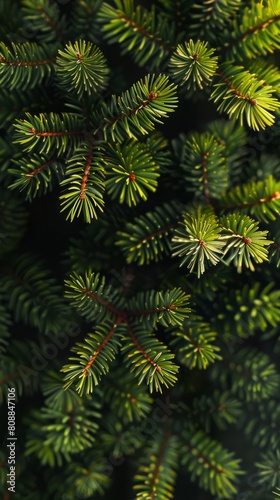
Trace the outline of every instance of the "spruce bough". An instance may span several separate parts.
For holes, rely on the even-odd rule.
[[[0,383],[1,411],[6,422],[8,389],[16,390],[16,493],[8,490],[9,459],[5,438],[1,459],[0,487],[4,497],[65,500],[80,498],[179,500],[188,497],[199,499],[271,500],[280,496],[279,422],[279,337],[280,195],[279,136],[280,72],[279,68],[280,10],[279,1],[247,2],[241,0],[206,2],[157,0],[153,2],[126,0],[98,1],[0,0],[0,159],[0,267]]]

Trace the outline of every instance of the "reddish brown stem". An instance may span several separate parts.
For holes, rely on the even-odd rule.
[[[90,143],[90,147],[86,162],[86,164],[84,168],[84,174],[82,179],[82,183],[80,189],[80,199],[84,200],[86,197],[86,186],[88,181],[88,177],[91,166],[92,161],[93,157],[93,149],[91,144]]]
[[[158,476],[160,472],[162,463],[163,463],[166,451],[168,444],[168,438],[170,434],[171,433],[165,433],[164,438],[162,441],[161,445],[157,459],[156,467],[152,473],[152,479],[149,494],[150,494],[150,498],[154,500],[156,498],[154,493],[153,492],[154,488],[156,487]]]
[[[81,132],[80,131],[76,131],[52,132],[38,132],[35,128],[31,128],[30,130],[29,128],[29,132],[36,136],[41,137],[51,137],[70,136],[77,136],[81,135]]]
[[[130,325],[126,320],[125,322],[129,334],[137,348],[142,354],[145,359],[146,359],[154,368],[155,366],[157,371],[161,371],[161,367],[149,357],[149,356],[144,350],[138,341],[133,332]]]
[[[134,30],[139,32],[140,33],[145,37],[149,39],[158,45],[166,50],[171,53],[175,50],[173,47],[169,45],[164,43],[161,39],[157,38],[156,37],[145,30],[140,26],[132,20],[127,17],[123,14],[119,14],[119,18],[130,24],[130,26],[132,26]]]
[[[58,158],[54,158],[49,161],[43,164],[39,167],[32,171],[31,173],[25,175],[30,178],[28,180],[30,181],[32,177],[34,177],[36,175],[45,168],[56,161],[57,159]]]
[[[269,26],[270,25],[280,20],[280,15],[278,15],[261,22],[261,23],[249,28],[233,40],[230,43],[219,50],[219,54],[223,54],[242,41],[248,36],[250,35],[254,35],[257,31],[263,30]]]
[[[218,71],[217,70],[217,74],[226,82],[229,87],[229,88],[233,90],[235,95],[247,101],[252,105],[256,105],[257,104],[257,100],[249,97],[244,94],[243,94],[236,88],[234,86],[230,81],[222,72]]]
[[[3,56],[1,57],[0,58],[0,63],[5,64],[9,66],[26,66],[24,67],[35,66],[46,65],[50,63],[52,63],[56,61],[56,57],[53,58],[40,61],[7,61]]]
[[[117,121],[121,121],[126,118],[136,113],[141,109],[147,106],[147,105],[158,97],[158,94],[154,92],[151,91],[147,100],[143,101],[140,105],[132,109],[126,113],[124,113],[115,118],[109,122],[108,121],[108,126],[110,126],[117,122]]]
[[[279,199],[280,197],[280,193],[277,191],[276,190],[273,194],[265,198],[263,198],[249,202],[243,202],[245,203],[239,205],[219,206],[219,209],[228,209],[228,210],[244,208],[244,207],[248,207],[262,204],[263,203],[267,203],[276,199]]]
[[[97,302],[105,306],[108,310],[109,311],[118,317],[124,318],[122,317],[124,317],[126,313],[122,311],[119,310],[112,305],[108,302],[102,298],[97,295],[93,292],[84,287],[83,290],[86,295],[90,297]]]
[[[108,333],[101,343],[98,347],[94,354],[88,362],[84,368],[83,373],[84,376],[88,376],[88,370],[93,364],[100,353],[104,347],[110,339],[115,331],[117,324],[122,320],[118,319],[120,320],[117,320],[115,325],[114,326]]]

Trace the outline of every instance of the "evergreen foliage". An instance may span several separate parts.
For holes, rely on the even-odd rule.
[[[179,0],[137,0],[0,0],[0,400],[4,434],[0,462],[0,490],[4,499],[73,500],[77,498],[155,500],[207,499],[264,500],[280,498],[280,377],[279,362],[280,286],[280,169],[279,165],[280,47],[280,4],[278,0]],[[16,484],[14,493],[7,482],[9,470],[6,423],[8,394],[16,390]]]

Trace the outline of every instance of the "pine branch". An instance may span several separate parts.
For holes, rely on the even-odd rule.
[[[136,218],[134,222],[128,222],[123,231],[118,231],[116,245],[121,248],[124,255],[128,263],[135,262],[140,265],[149,264],[152,260],[157,261],[162,259],[165,254],[170,254],[171,247],[170,238],[170,234],[178,224],[178,220],[181,215],[180,207],[177,201],[170,201],[170,202],[154,209],[154,210]]]
[[[93,392],[95,386],[99,384],[101,377],[109,371],[109,366],[108,361],[112,363],[115,358],[118,351],[119,344],[119,340],[115,333],[117,326],[120,321],[116,321],[114,325],[109,321],[104,321],[102,325],[95,328],[95,332],[88,334],[83,343],[79,342],[71,349],[76,355],[68,359],[72,362],[61,367],[61,371],[66,374],[64,378],[64,389],[68,389],[73,383],[76,383],[76,389],[79,395],[89,394]]]
[[[52,49],[43,44],[39,46],[37,44],[28,42],[20,44],[11,43],[9,47],[2,42],[0,44],[0,83],[4,88],[17,89],[23,91],[31,89],[40,84],[44,78],[50,76],[53,71],[53,65],[56,60],[56,49],[53,45]]]
[[[115,142],[123,142],[127,137],[137,139],[138,137],[154,130],[155,123],[162,123],[162,118],[168,117],[168,113],[173,112],[177,106],[176,87],[173,83],[169,83],[168,77],[162,74],[157,77],[154,75],[148,75],[143,79],[134,84],[131,88],[118,97],[114,95],[107,106],[104,102],[99,113],[96,114],[95,120],[99,125],[93,133],[102,132],[105,140],[111,140]]]
[[[267,231],[258,231],[259,226],[257,222],[247,216],[243,216],[239,214],[224,216],[219,220],[225,234],[221,237],[226,243],[224,250],[225,262],[228,263],[232,261],[237,268],[237,272],[241,273],[243,264],[252,271],[255,270],[252,260],[257,263],[261,263],[268,260],[268,250],[264,247],[274,242],[266,239]]]
[[[16,120],[15,127],[15,143],[23,145],[23,150],[32,152],[36,148],[39,154],[55,154],[59,156],[66,152],[70,146],[75,149],[83,137],[83,123],[76,115],[68,113],[63,113],[60,115],[55,113],[43,114],[33,116],[29,113],[25,113],[26,119],[22,120]]]
[[[189,308],[189,296],[184,293],[181,289],[174,289],[164,292],[159,292],[152,290],[148,292],[140,292],[130,299],[127,305],[127,314],[129,318],[138,318],[141,325],[145,328],[154,328],[158,323],[164,326],[175,325],[181,325],[186,318],[188,318]]]
[[[80,143],[74,154],[67,162],[64,179],[59,183],[63,187],[63,191],[60,197],[61,203],[61,211],[67,211],[67,219],[73,220],[82,214],[86,222],[89,223],[98,217],[98,211],[103,211],[104,202],[103,198],[103,194],[105,187],[104,182],[105,174],[103,166],[103,149],[98,143],[92,144],[91,142],[87,144]]]
[[[135,482],[134,489],[137,493],[137,499],[153,499],[157,498],[160,500],[166,499],[166,500],[174,498],[174,485],[176,477],[176,468],[177,464],[179,443],[177,438],[167,431],[155,437],[145,450],[145,454],[141,460],[134,479]]]
[[[155,16],[156,12],[153,5],[150,12],[141,6],[134,6],[134,0],[115,0],[117,8],[112,7],[104,1],[99,14],[100,21],[104,24],[102,29],[105,39],[111,44],[118,42],[122,44],[122,53],[131,52],[135,61],[141,66],[148,64],[151,68],[158,65],[159,61],[164,63],[164,60],[173,52],[174,34],[174,27],[167,23],[165,18],[160,16]]]
[[[34,153],[34,154],[28,157],[28,159],[24,158],[15,161],[16,168],[10,168],[9,173],[16,179],[9,187],[12,189],[19,189],[21,192],[24,191],[26,195],[26,199],[30,201],[37,196],[43,195],[52,190],[55,184],[55,179],[58,183],[62,180],[64,173],[64,166],[62,161],[58,158],[54,156],[53,158],[49,159],[49,157],[43,154]]]
[[[162,392],[162,386],[167,387],[173,386],[177,379],[176,375],[178,368],[171,360],[175,357],[162,342],[158,341],[154,335],[145,330],[141,325],[125,322],[128,334],[124,339],[124,344],[121,351],[125,354],[125,361],[127,365],[138,379],[139,384],[145,381],[149,388],[151,394],[153,391]]]
[[[87,95],[104,90],[107,87],[109,70],[107,66],[105,57],[99,48],[91,43],[84,40],[77,40],[74,44],[70,43],[66,45],[64,50],[58,50],[58,56],[56,60],[56,73],[60,87],[65,90],[73,89],[79,100]]]
[[[188,43],[180,44],[178,45],[169,62],[169,71],[171,76],[178,85],[183,85],[188,89],[192,88],[194,90],[198,88],[202,89],[205,86],[209,85],[216,71],[217,65],[217,57],[213,56],[215,49],[208,48],[207,42],[190,40]]]
[[[223,253],[224,242],[221,239],[221,229],[218,224],[218,220],[210,208],[204,208],[199,205],[195,211],[183,213],[184,221],[180,223],[180,228],[175,230],[175,235],[172,239],[173,247],[173,256],[182,257],[180,267],[186,263],[191,273],[197,267],[198,278],[204,273],[207,265],[216,265],[220,260]]]
[[[192,482],[198,475],[198,483],[203,489],[208,490],[214,495],[220,498],[230,498],[237,493],[236,484],[238,480],[238,475],[243,474],[239,467],[240,459],[235,458],[233,453],[223,448],[221,444],[207,436],[205,432],[201,430],[194,433],[187,430],[184,430],[180,448],[181,458],[182,464],[186,464],[191,474]]]
[[[271,220],[275,220],[280,210],[280,182],[278,182],[271,176],[256,182],[255,181],[239,185],[229,190],[221,196],[220,203],[220,208],[231,210],[237,210],[244,213],[249,213],[260,221],[267,223]]]
[[[52,3],[48,0],[23,0],[22,12],[24,13],[24,19],[26,24],[28,25],[29,33],[34,35],[40,42],[55,42],[57,39],[65,43],[67,41],[66,28],[66,21],[65,16],[61,16],[58,5]]]
[[[112,199],[118,199],[120,203],[125,203],[131,206],[135,205],[142,200],[146,201],[148,197],[148,192],[155,192],[157,188],[160,167],[155,162],[147,147],[133,139],[125,142],[121,147],[119,144],[107,146],[104,158],[104,162],[106,170],[106,177],[105,186]]]
[[[234,18],[232,25],[232,32],[229,40],[220,51],[221,54],[225,53],[232,54],[239,59],[244,57],[253,58],[271,53],[276,49],[280,47],[278,40],[280,25],[280,19],[279,6],[277,2],[273,0],[264,5],[261,3],[252,3],[252,5],[244,8],[241,17],[238,22]],[[233,32],[236,37],[231,37]]]
[[[173,146],[177,156],[181,150],[180,161],[180,165],[183,171],[184,184],[186,191],[196,192],[196,198],[199,191],[202,195],[205,203],[210,203],[213,199],[218,198],[226,191],[229,185],[229,169],[226,160],[226,149],[219,139],[209,132],[203,133],[192,133],[186,139],[183,135],[178,141],[173,141]]]
[[[216,74],[220,77],[220,82],[214,84],[215,89],[212,93],[210,97],[215,102],[221,101],[217,109],[221,112],[226,111],[230,118],[239,119],[242,126],[245,120],[252,129],[258,131],[274,124],[275,119],[274,115],[269,111],[276,111],[279,107],[279,101],[271,96],[276,90],[269,85],[265,85],[263,81],[256,78],[254,74],[250,74],[249,71],[244,71],[243,66],[234,66],[231,62],[222,64]]]
[[[277,394],[279,383],[279,376],[275,364],[271,362],[269,356],[253,348],[243,347],[235,354],[234,361],[230,360],[228,354],[224,356],[225,364],[228,369],[224,369],[222,374],[217,364],[211,367],[211,376],[213,380],[217,377],[226,387],[228,383],[225,378],[230,376],[230,386],[233,394],[244,400],[249,402],[253,401],[268,400],[273,396]]]
[[[13,311],[13,317],[15,321],[21,321],[25,324],[34,326],[40,333],[53,332],[58,333],[65,325],[66,318],[69,317],[69,309],[66,305],[65,301],[61,295],[62,289],[56,281],[45,268],[44,263],[30,254],[27,253],[13,259],[12,264],[2,263],[1,270],[1,290],[8,296],[7,304],[9,309]]]
[[[202,321],[202,318],[198,318],[184,323],[179,330],[172,327],[172,336],[171,345],[175,350],[180,363],[190,369],[196,368],[201,370],[208,368],[209,364],[222,359],[222,358],[219,354],[220,348],[214,344],[217,337],[217,332],[213,331],[210,325]]]
[[[88,321],[103,321],[107,318],[122,318],[123,314],[122,311],[124,308],[124,300],[118,297],[118,291],[112,289],[112,285],[105,285],[105,278],[98,273],[93,273],[89,268],[84,278],[76,273],[73,273],[70,277],[70,279],[65,281],[66,287],[66,298],[70,299],[71,302]]]

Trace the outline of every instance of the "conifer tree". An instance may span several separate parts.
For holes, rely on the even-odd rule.
[[[54,500],[92,499],[166,500],[197,499],[269,500],[280,497],[280,378],[279,359],[280,287],[280,165],[279,154],[280,126],[280,0],[155,0],[150,2],[131,0],[0,0],[0,215],[0,393],[3,428],[0,483],[3,499]],[[11,480],[11,446],[15,438],[15,489]]]

